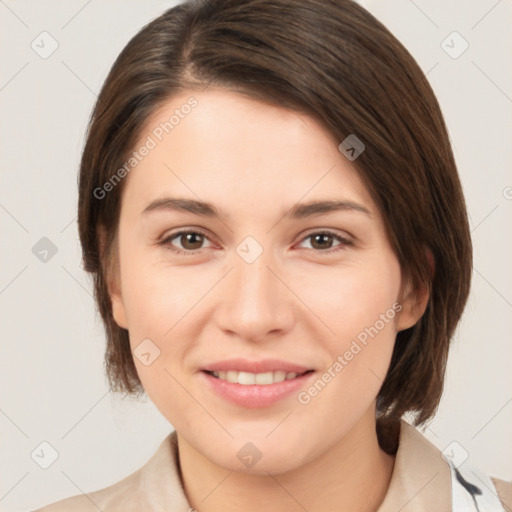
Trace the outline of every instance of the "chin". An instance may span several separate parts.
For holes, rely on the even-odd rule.
[[[234,437],[224,441],[222,449],[219,449],[205,439],[198,448],[204,449],[203,454],[214,463],[226,469],[240,473],[268,475],[266,473],[277,474],[287,472],[301,466],[308,459],[308,455],[314,450],[304,443],[307,437],[303,428],[290,431],[289,425],[279,425],[274,421],[271,428],[244,428],[242,433],[236,429],[230,430]]]
[[[217,458],[210,461],[228,470],[249,475],[255,475],[268,476],[268,474],[276,475],[288,472],[301,466],[300,461],[296,460],[297,448],[293,451],[283,450],[276,451],[263,449],[261,452],[261,458],[252,465],[243,463],[240,461],[235,452],[234,456],[228,454],[219,458],[219,453],[211,455]]]

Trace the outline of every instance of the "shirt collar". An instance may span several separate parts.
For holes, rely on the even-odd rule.
[[[439,449],[428,440],[413,426],[402,419],[399,437],[399,445],[397,450],[393,472],[387,494],[377,512],[429,512],[433,510],[440,512],[451,511],[451,478],[449,466],[443,458]]]

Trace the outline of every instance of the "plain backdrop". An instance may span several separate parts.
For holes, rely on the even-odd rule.
[[[0,78],[1,154],[0,222],[1,226],[0,301],[2,347],[0,417],[1,447],[0,510],[25,511],[68,496],[104,488],[136,470],[151,456],[172,427],[149,401],[123,400],[109,393],[103,372],[104,332],[93,303],[91,281],[82,269],[76,222],[78,164],[89,114],[111,64],[129,39],[146,23],[173,5],[173,1],[95,0],[44,1],[0,0],[1,68]],[[424,434],[442,450],[455,440],[471,462],[497,477],[512,480],[512,241],[512,66],[511,0],[385,0],[361,2],[396,35],[414,56],[434,88],[445,116],[468,203],[475,252],[472,293],[450,355],[445,392],[437,416]],[[59,456],[46,470],[35,461],[47,441]],[[32,252],[37,243],[55,246],[46,263]]]

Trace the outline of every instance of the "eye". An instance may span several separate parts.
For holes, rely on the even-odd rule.
[[[314,232],[307,235],[303,240],[304,241],[311,239],[312,250],[317,253],[325,253],[330,254],[342,250],[347,246],[353,245],[353,242],[332,231],[326,230],[321,230],[323,231]],[[333,246],[336,248],[332,249],[332,239],[338,240],[340,244]]]
[[[172,252],[177,254],[190,255],[200,252],[201,247],[205,239],[208,240],[207,236],[203,233],[199,231],[183,230],[172,234],[160,242],[160,244]],[[175,247],[172,242],[176,238],[183,248]]]

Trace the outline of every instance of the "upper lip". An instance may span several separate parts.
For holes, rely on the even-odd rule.
[[[252,360],[238,358],[236,359],[232,359],[219,361],[209,364],[202,369],[205,371],[243,371],[257,374],[260,373],[279,371],[293,372],[299,374],[300,374],[313,369],[281,360],[276,359]]]

